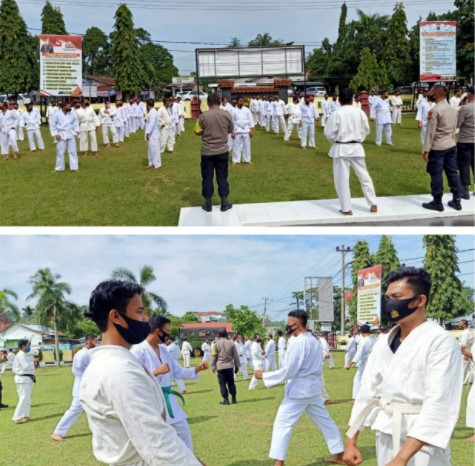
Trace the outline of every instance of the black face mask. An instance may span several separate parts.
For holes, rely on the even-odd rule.
[[[258,338],[255,340],[259,343],[263,342],[262,341],[262,338]]]
[[[128,324],[128,328],[124,328],[119,324],[114,323],[117,330],[124,340],[128,343],[132,345],[138,344],[144,341],[150,332],[150,326],[148,322],[144,322],[132,319],[122,314],[121,315]]]
[[[385,311],[388,317],[391,321],[396,322],[412,314],[417,310],[417,306],[412,308],[407,305],[412,302],[419,298],[419,296],[415,296],[407,299],[388,299],[386,302]]]
[[[285,328],[285,331],[286,335],[290,336],[291,335],[294,333],[297,327],[297,325],[289,325],[287,324]]]
[[[162,333],[162,335],[158,335],[158,336],[162,343],[165,343],[169,337],[170,335],[170,334],[165,332],[164,330],[160,329],[160,330]]]

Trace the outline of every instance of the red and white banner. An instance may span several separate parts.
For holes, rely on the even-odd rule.
[[[379,265],[364,269],[358,271],[357,290],[357,319],[358,325],[366,324],[379,326],[381,321],[381,288],[382,266]]]
[[[45,96],[82,96],[82,36],[52,35],[40,35],[40,95]]]
[[[456,78],[456,39],[457,23],[454,21],[422,21],[419,23],[420,33],[420,81],[429,81],[452,80]]]

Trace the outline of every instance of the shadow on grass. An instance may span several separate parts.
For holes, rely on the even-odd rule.
[[[246,403],[259,402],[266,400],[274,400],[274,397],[266,397],[262,398],[250,399],[240,401],[239,398],[239,393],[238,396],[238,404]]]
[[[271,460],[252,460],[246,459],[246,460],[230,463],[224,466],[272,466],[274,462],[270,459]]]
[[[342,399],[338,400],[331,400],[335,402],[334,403],[328,404],[325,405],[327,406],[331,406],[333,404],[340,404],[349,403],[353,400],[351,399]]]
[[[456,427],[453,432],[452,437],[452,439],[465,439],[473,435],[474,430],[472,428],[464,427]]]
[[[92,436],[92,433],[90,432],[88,433],[78,434],[70,436],[67,437],[67,439],[79,438],[84,437],[88,437]]]
[[[197,424],[202,422],[206,422],[210,420],[219,417],[217,416],[198,416],[196,417],[188,418],[188,424]]]
[[[35,417],[32,422],[36,422],[45,420],[53,418],[61,417],[64,413],[64,410],[63,412],[52,414],[51,414],[47,416],[39,417]]]
[[[214,390],[210,389],[205,389],[207,390],[198,390],[190,392],[184,395],[188,396],[190,395],[204,393],[211,392]]]
[[[35,404],[30,406],[33,408],[35,408],[44,406],[55,405],[59,403],[39,403],[41,404]]]
[[[362,455],[363,459],[363,463],[368,460],[376,458],[376,454],[375,447],[361,447],[359,449]],[[333,464],[335,463],[329,463],[324,461],[324,459],[333,455],[329,454],[324,457],[320,458],[314,462],[307,464],[303,466],[328,466]]]

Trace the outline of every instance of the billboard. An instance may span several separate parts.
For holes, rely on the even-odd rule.
[[[40,35],[40,96],[78,96],[82,95],[82,36],[52,35]]]
[[[318,322],[334,322],[333,296],[333,281],[331,277],[318,277]]]
[[[354,295],[353,291],[351,290],[345,290],[344,297],[345,295],[345,320],[350,320],[350,302]]]
[[[268,76],[280,76],[299,75],[304,73],[304,46],[284,46],[282,47],[229,48],[213,49],[196,49],[196,56],[198,75],[201,78],[234,78]]]
[[[419,23],[420,33],[420,81],[454,80],[456,76],[456,31],[457,25],[455,21],[422,21]]]
[[[367,323],[373,325],[380,325],[381,319],[381,286],[382,266],[379,265],[357,271],[357,322],[359,326]]]

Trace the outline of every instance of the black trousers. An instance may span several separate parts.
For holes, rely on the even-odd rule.
[[[0,382],[0,406],[2,403],[2,398],[3,386],[1,380]]]
[[[228,399],[228,389],[230,394],[234,397],[236,396],[236,388],[234,378],[234,371],[233,367],[228,369],[222,369],[217,371],[218,376],[218,380],[220,387],[220,391],[223,399]]]
[[[229,152],[217,155],[202,155],[201,158],[202,192],[202,197],[212,197],[214,193],[214,183],[213,185],[214,171],[216,175],[218,187],[218,192],[220,197],[228,196],[229,194],[228,171],[229,165]]]
[[[469,187],[471,183],[470,174],[470,169],[471,167],[472,174],[475,178],[474,171],[474,155],[475,143],[463,143],[459,142],[457,145],[457,160],[460,176],[461,185],[465,187]]]
[[[450,189],[456,199],[460,199],[461,189],[457,160],[457,156],[456,145],[452,148],[444,150],[431,150],[429,153],[429,161],[426,170],[431,176],[431,190],[433,198],[437,202],[441,202],[444,191],[442,174],[445,172]]]

